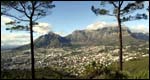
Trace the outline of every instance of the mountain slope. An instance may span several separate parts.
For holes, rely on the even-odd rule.
[[[144,40],[149,41],[149,33],[132,33],[132,35],[134,38]]]
[[[70,40],[73,45],[114,45],[118,44],[119,40],[118,42],[119,39],[118,34],[118,28],[116,27],[105,27],[100,29],[94,30],[79,30],[75,31],[71,34],[65,37]],[[124,45],[133,44],[137,44],[143,42],[146,42],[135,38],[134,38],[131,32],[127,27],[123,27],[122,29],[123,43]]]
[[[50,33],[41,36],[35,40],[34,41],[34,48],[46,48],[55,47],[53,48],[59,47],[70,46],[71,44],[70,45],[70,40],[69,40],[64,37],[62,37],[52,32],[48,32]],[[15,50],[19,50],[30,49],[30,44],[26,44],[28,45],[25,45],[15,48]]]
[[[69,40],[64,37],[62,37],[58,35],[51,32],[48,33],[48,34],[41,36],[37,39],[34,41],[36,47],[48,47],[46,48],[53,47],[61,47],[70,45],[70,40]]]

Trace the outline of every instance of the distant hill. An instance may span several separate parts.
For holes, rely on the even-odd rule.
[[[18,47],[18,45],[12,45],[14,46],[10,45],[5,45],[7,46],[1,46],[1,51],[6,50],[10,50]]]
[[[71,45],[70,42],[70,40],[69,40],[64,37],[62,37],[52,32],[50,32],[47,34],[39,37],[39,38],[34,41],[35,47],[43,47],[47,48],[52,47],[62,47]]]
[[[34,47],[37,48],[48,48],[52,47],[56,48],[59,47],[70,46],[71,44],[70,40],[65,38],[66,37],[62,37],[57,34],[56,34],[52,32],[48,32],[50,33],[41,36],[35,40],[34,41]],[[26,44],[28,45],[24,45],[16,48],[16,50],[20,49],[19,50],[25,49],[29,49],[30,48],[30,44]]]
[[[132,33],[132,35],[134,38],[144,40],[149,41],[149,33]]]

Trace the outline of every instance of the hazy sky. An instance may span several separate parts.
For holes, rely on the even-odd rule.
[[[56,5],[56,7],[51,10],[51,14],[37,21],[41,22],[40,23],[40,26],[44,26],[46,27],[38,28],[33,29],[36,30],[38,33],[39,34],[35,34],[35,38],[48,32],[48,31],[52,31],[63,36],[67,35],[71,33],[75,30],[78,30],[87,29],[87,26],[94,24],[98,22],[103,24],[103,23],[107,24],[108,23],[116,23],[116,19],[114,17],[104,16],[96,16],[91,10],[91,6],[93,5],[96,7],[100,7],[100,2],[98,1],[55,1],[52,3]],[[5,22],[13,20],[11,19],[13,18],[9,19],[11,18],[5,16],[1,16],[1,35],[2,45],[11,45],[16,44],[20,45],[21,44],[28,43],[29,41],[29,32],[14,32],[10,33],[10,31],[7,31],[5,30],[6,26],[4,24]],[[145,20],[139,20],[122,23],[124,24],[128,27],[134,31],[149,32],[149,19]],[[146,10],[142,10],[139,12],[145,12],[148,14],[149,14]],[[112,6],[108,6],[107,9],[112,9]],[[147,2],[146,5],[148,4]],[[12,42],[13,40],[13,44]]]

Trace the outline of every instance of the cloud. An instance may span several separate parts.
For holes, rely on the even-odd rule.
[[[140,32],[145,33],[149,33],[149,27],[147,27],[143,25],[136,25],[138,26],[133,26],[129,27],[132,32]]]
[[[54,32],[54,33],[64,37],[65,36],[70,33],[66,33],[62,31],[63,32]]]
[[[86,28],[86,30],[95,30],[100,29],[106,27],[116,27],[117,25],[117,23],[112,23],[100,22],[96,22],[96,23],[88,25]],[[129,26],[129,28],[132,32],[136,32],[149,33],[149,27],[142,25],[139,25],[135,26]],[[123,24],[122,28],[123,27],[125,27],[127,26]]]
[[[112,23],[100,22],[96,22],[96,23],[88,25],[86,28],[88,30],[95,30],[100,29],[106,27],[116,27],[117,25],[117,23]]]
[[[60,35],[64,35],[64,32],[53,32],[56,34]]]
[[[1,34],[1,41],[2,45],[0,46],[14,46],[12,45],[16,46],[17,44],[17,46],[25,44],[28,44],[30,40],[30,34],[24,34],[10,33],[8,34],[4,33],[6,34]]]
[[[146,12],[146,14],[149,18],[149,12]]]
[[[14,20],[6,16],[1,16],[1,26],[5,26],[5,22],[6,23],[13,21],[14,21]]]
[[[12,21],[14,21],[14,20],[10,18],[5,16],[1,16],[1,21],[5,23]]]
[[[47,32],[51,31],[52,27],[50,24],[46,23],[44,23],[40,22],[39,24],[34,26],[33,29],[34,31],[38,33],[43,35],[44,34],[49,33]]]

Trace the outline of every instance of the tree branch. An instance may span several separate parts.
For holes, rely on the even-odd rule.
[[[112,14],[107,14],[105,15],[112,16],[117,16]]]
[[[42,3],[39,3],[39,5],[35,6],[35,9],[42,5]]]
[[[144,14],[137,14],[133,16],[131,16],[131,15],[127,17],[124,17],[120,20],[123,22],[131,21],[143,19],[148,19],[148,16],[147,15],[143,13]]]
[[[25,6],[20,2],[20,4],[23,8],[24,10],[24,14],[29,18],[31,17],[27,14]]]
[[[112,0],[111,2],[115,8],[119,8],[118,7]]]
[[[24,11],[15,7],[10,5],[12,8],[19,12],[24,13]]]
[[[30,16],[30,18],[32,18],[35,12],[35,10],[36,0],[35,2],[31,1],[32,7],[32,12]]]
[[[121,7],[123,3],[123,2],[122,0],[119,6]]]
[[[32,21],[35,21],[41,18],[39,16],[38,14],[37,17]]]

